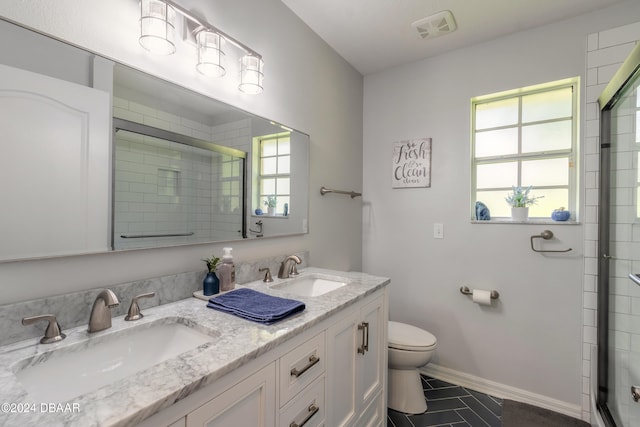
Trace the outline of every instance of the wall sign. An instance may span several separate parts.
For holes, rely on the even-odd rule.
[[[406,140],[393,143],[392,176],[392,188],[430,187],[431,151],[432,138],[419,138],[421,139]]]

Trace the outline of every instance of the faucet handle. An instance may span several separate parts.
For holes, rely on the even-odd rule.
[[[266,271],[263,281],[263,282],[267,283],[269,282],[273,282],[273,280],[272,276],[270,272],[270,269],[265,267],[266,268],[260,268],[259,271],[260,272]]]
[[[290,270],[289,275],[290,276],[294,277],[299,275],[299,273],[297,269],[297,264],[293,263]]]
[[[131,302],[127,315],[124,320],[127,321],[132,321],[141,319],[144,315],[140,312],[140,308],[137,301],[141,298],[150,298],[156,296],[155,292],[151,292],[149,293],[141,294],[134,297]]]
[[[55,315],[40,315],[38,316],[26,317],[22,319],[22,325],[29,325],[42,320],[46,320],[49,322],[43,338],[41,338],[40,343],[45,344],[57,342],[62,340],[67,336],[61,332],[60,326],[57,321]]]

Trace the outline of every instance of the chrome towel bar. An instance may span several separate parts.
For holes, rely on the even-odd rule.
[[[328,193],[333,193],[350,195],[352,199],[356,197],[360,196],[363,194],[352,191],[346,191],[330,189],[323,186],[320,190],[320,195],[324,195]]]
[[[190,236],[194,235],[194,232],[188,232],[188,233],[166,234],[161,234],[139,235],[121,235],[120,237],[125,239],[136,238],[147,238],[168,237],[175,237]]]
[[[554,235],[552,231],[548,230],[544,230],[540,235],[532,235],[530,238],[531,245],[531,249],[535,252],[545,253],[552,252],[557,253],[561,253],[568,252],[572,250],[572,248],[570,248],[562,250],[539,250],[535,249],[533,241],[534,238],[541,238],[545,240],[549,240],[549,239],[553,238]]]

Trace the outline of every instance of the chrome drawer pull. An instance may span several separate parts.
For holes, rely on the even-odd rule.
[[[301,427],[305,425],[319,410],[319,408],[314,401],[307,409],[307,413],[303,420],[302,420],[299,425],[296,421],[292,421],[289,426],[290,427]]]
[[[308,359],[309,363],[299,371],[297,368],[292,368],[290,372],[291,377],[292,376],[299,377],[312,367],[317,364],[320,360],[320,359],[315,353],[308,357]]]
[[[362,345],[357,349],[357,353],[365,355],[363,354],[370,349],[368,349],[369,336],[368,338],[369,332],[369,323],[367,322],[362,322],[362,323],[358,325],[358,330],[362,330]]]

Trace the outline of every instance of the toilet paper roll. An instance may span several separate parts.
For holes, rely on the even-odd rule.
[[[473,302],[474,302],[481,305],[491,305],[491,291],[487,290],[480,290],[474,289],[473,292],[472,296]]]

